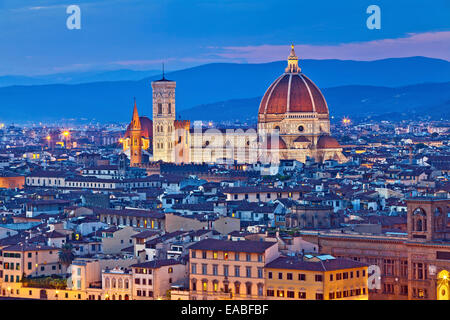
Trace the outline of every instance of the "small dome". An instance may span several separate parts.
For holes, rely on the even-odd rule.
[[[143,116],[139,118],[141,124],[142,136],[143,137],[148,139],[153,137],[153,124],[152,120],[147,117]],[[124,137],[126,138],[130,137],[131,123],[127,126],[127,130]]]
[[[326,135],[320,137],[317,143],[317,149],[328,149],[339,148],[341,147],[337,140],[334,138],[330,136]]]

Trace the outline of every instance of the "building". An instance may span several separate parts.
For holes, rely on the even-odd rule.
[[[392,235],[386,234],[378,235],[324,231],[301,231],[302,236],[305,240],[319,244],[320,252],[339,257],[348,258],[375,266],[374,272],[379,272],[380,281],[369,288],[369,299],[392,300],[425,300],[448,299],[448,291],[449,285],[447,275],[450,268],[450,248],[448,218],[450,199],[428,198],[412,198],[407,200],[407,217],[408,231],[407,235],[397,234]]]
[[[133,298],[136,300],[149,300],[166,299],[171,288],[172,283],[179,281],[187,277],[187,265],[181,263],[180,261],[172,259],[166,259],[162,260],[155,260],[131,265],[133,281]]]
[[[276,259],[279,255],[277,242],[251,241],[234,241],[210,239],[206,239],[196,243],[189,247],[190,267],[189,279],[190,293],[190,299],[197,300],[235,299],[242,300],[263,299],[265,290],[264,267],[266,264]]]
[[[123,140],[124,150],[131,149],[131,165],[143,165],[142,152],[143,141],[151,140],[153,144],[153,161],[181,163],[221,163],[225,162],[252,163],[260,162],[269,163],[278,163],[282,160],[295,160],[305,163],[307,158],[313,158],[320,162],[328,160],[346,161],[339,143],[331,136],[328,105],[322,93],[312,81],[302,73],[298,63],[298,59],[292,46],[285,72],[270,85],[262,98],[258,113],[258,130],[243,130],[207,128],[200,126],[190,127],[190,121],[176,120],[175,97],[176,82],[165,78],[152,82],[153,96],[153,122],[152,137],[150,138],[148,132],[144,135],[135,106],[132,120]]]
[[[347,259],[337,258],[327,255],[318,256],[304,255],[305,256],[285,257],[280,257],[265,265],[266,295],[268,300],[356,300],[368,300],[368,282],[367,265],[363,263]]]

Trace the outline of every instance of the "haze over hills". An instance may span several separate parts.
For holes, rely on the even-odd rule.
[[[428,114],[434,118],[450,118],[450,82],[444,83],[434,83],[420,84],[395,88],[375,86],[361,86],[357,85],[326,88],[321,91],[327,100],[331,115],[335,117],[349,116],[353,118],[360,118],[369,116],[387,119],[398,118],[410,118],[415,116]],[[256,122],[260,102],[262,97],[253,97],[255,98],[237,99],[224,101],[210,104],[200,105],[180,112],[182,119],[212,121],[228,121],[233,122],[238,119],[242,122]]]
[[[46,75],[32,76],[18,76],[12,75],[0,76],[0,87],[19,85],[29,86],[30,85],[64,84],[76,84],[93,82],[108,81],[140,80],[144,78],[162,73],[158,70],[139,71],[123,69],[124,70],[102,71],[74,72],[68,73],[59,73]]]
[[[368,62],[360,61],[323,60],[299,60],[301,70],[322,89],[333,115],[361,112],[401,112],[413,110],[424,113],[449,101],[450,61],[420,57],[377,60]],[[124,122],[130,119],[134,96],[137,100],[139,111],[142,115],[151,115],[151,81],[159,79],[161,74],[155,75],[138,80],[143,75],[129,70],[123,70],[118,73],[108,72],[104,74],[86,75],[87,82],[94,77],[103,81],[74,84],[66,84],[72,81],[82,81],[82,76],[76,80],[72,78],[64,84],[55,84],[0,87],[0,121],[16,121],[56,120],[64,118],[83,118],[96,119],[102,122],[119,121]],[[166,78],[177,81],[177,111],[184,118],[198,114],[199,119],[209,118],[215,121],[232,117],[256,117],[260,98],[271,83],[283,72],[286,65],[285,61],[263,64],[233,64],[215,63],[167,73]],[[125,76],[130,80],[113,80]]]

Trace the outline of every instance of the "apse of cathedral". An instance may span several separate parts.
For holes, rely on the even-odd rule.
[[[136,166],[144,162],[142,153],[148,155],[149,161],[158,161],[178,163],[213,163],[231,161],[239,163],[275,163],[280,160],[291,159],[305,162],[309,157],[321,162],[330,159],[345,163],[346,159],[338,142],[331,136],[328,104],[319,88],[302,72],[293,46],[292,45],[286,69],[269,87],[260,101],[257,130],[215,129],[191,126],[189,120],[176,120],[176,101],[175,96],[176,82],[165,78],[152,82],[153,97],[153,121],[146,117],[139,117],[135,103],[132,120],[123,139],[123,151],[130,156],[131,165]]]

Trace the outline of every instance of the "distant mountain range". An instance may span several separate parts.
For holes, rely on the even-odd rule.
[[[13,75],[0,76],[0,87],[19,85],[27,86],[34,85],[61,84],[76,84],[93,82],[110,81],[139,80],[162,73],[158,70],[137,71],[124,69],[123,70],[105,71],[78,72],[66,73],[61,73],[28,77],[29,76],[11,76]]]
[[[337,117],[349,116],[353,118],[374,117],[379,117],[383,119],[395,119],[409,118],[419,115],[429,115],[434,118],[450,118],[450,82],[444,83],[428,83],[394,88],[374,86],[362,86],[358,85],[327,88],[322,90],[330,110],[331,115]],[[200,105],[180,112],[182,119],[212,121],[249,122],[256,122],[260,102],[262,97],[254,97],[256,98],[238,99],[230,100],[209,104]]]
[[[420,57],[377,60],[369,62],[332,60],[300,60],[301,70],[322,89],[333,115],[346,114],[400,112],[439,113],[441,108],[449,102],[450,62],[442,60]],[[24,121],[72,119],[89,118],[102,122],[119,121],[124,122],[131,118],[133,97],[136,97],[140,114],[151,115],[151,81],[161,78],[159,71],[151,71],[157,75],[148,76],[144,72],[125,70],[104,73],[55,75],[54,80],[59,84],[26,85],[15,85],[0,88],[0,121]],[[286,65],[285,61],[263,64],[234,64],[214,63],[168,73],[165,78],[177,81],[177,94],[176,108],[181,117],[216,120],[237,119],[256,117],[260,98],[271,83],[283,72]]]

